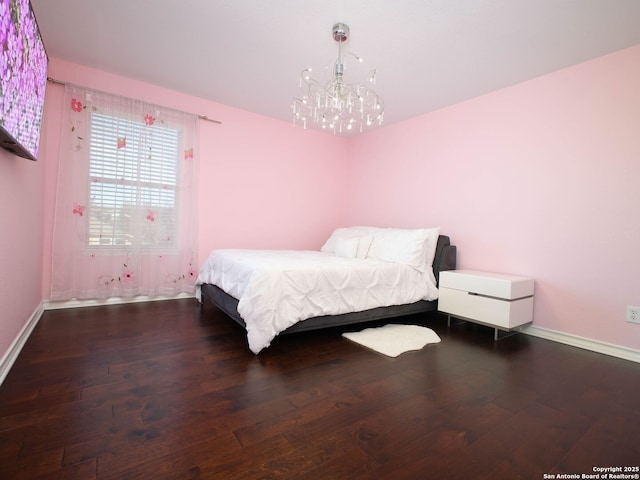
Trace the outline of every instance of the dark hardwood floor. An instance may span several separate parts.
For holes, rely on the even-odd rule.
[[[468,324],[446,328],[446,321],[435,313],[402,319],[434,328],[443,342],[392,359],[365,349],[340,337],[340,329],[282,336],[257,357],[248,350],[244,332],[210,304],[201,308],[194,299],[45,312],[0,390],[0,479],[175,479],[204,478],[239,479],[543,479],[545,474],[594,474],[593,467],[640,465],[640,365],[521,334],[494,342],[492,330]]]

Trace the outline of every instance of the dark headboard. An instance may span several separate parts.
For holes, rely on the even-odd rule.
[[[437,242],[436,251],[433,264],[433,269],[437,284],[439,281],[439,274],[441,271],[452,270],[456,269],[457,254],[456,245],[451,245],[449,236],[440,235]]]

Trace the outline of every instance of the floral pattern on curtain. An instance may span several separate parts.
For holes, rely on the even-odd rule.
[[[51,300],[168,295],[193,292],[197,269],[196,207],[197,203],[197,116],[69,84],[65,87],[52,253]]]

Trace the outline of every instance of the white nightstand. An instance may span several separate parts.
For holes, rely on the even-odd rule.
[[[534,282],[532,278],[496,273],[467,270],[440,271],[438,310],[449,315],[449,323],[451,316],[494,327],[495,331],[494,337],[497,341],[499,329],[508,332],[532,321],[533,309]]]

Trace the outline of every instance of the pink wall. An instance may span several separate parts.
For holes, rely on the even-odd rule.
[[[318,249],[338,223],[342,223],[347,182],[347,140],[318,132],[296,128],[289,124],[187,95],[53,58],[48,74],[56,79],[203,115],[222,121],[222,125],[200,120],[199,205],[199,258],[200,264],[212,249],[225,247]],[[43,297],[49,298],[50,279],[51,237],[60,132],[60,111],[64,87],[50,84],[48,93],[51,106],[45,119],[50,131],[44,152],[47,167],[44,256]]]
[[[352,139],[350,146],[352,184],[348,223],[402,226],[440,226],[458,247],[460,267],[534,276],[536,283],[534,325],[549,329],[636,349],[640,349],[640,325],[625,322],[626,305],[640,305],[640,88],[640,45]]]
[[[44,164],[23,159],[0,149],[0,359],[4,356],[10,346],[30,317],[35,313],[41,302],[42,298],[39,286],[42,268],[43,198]]]

